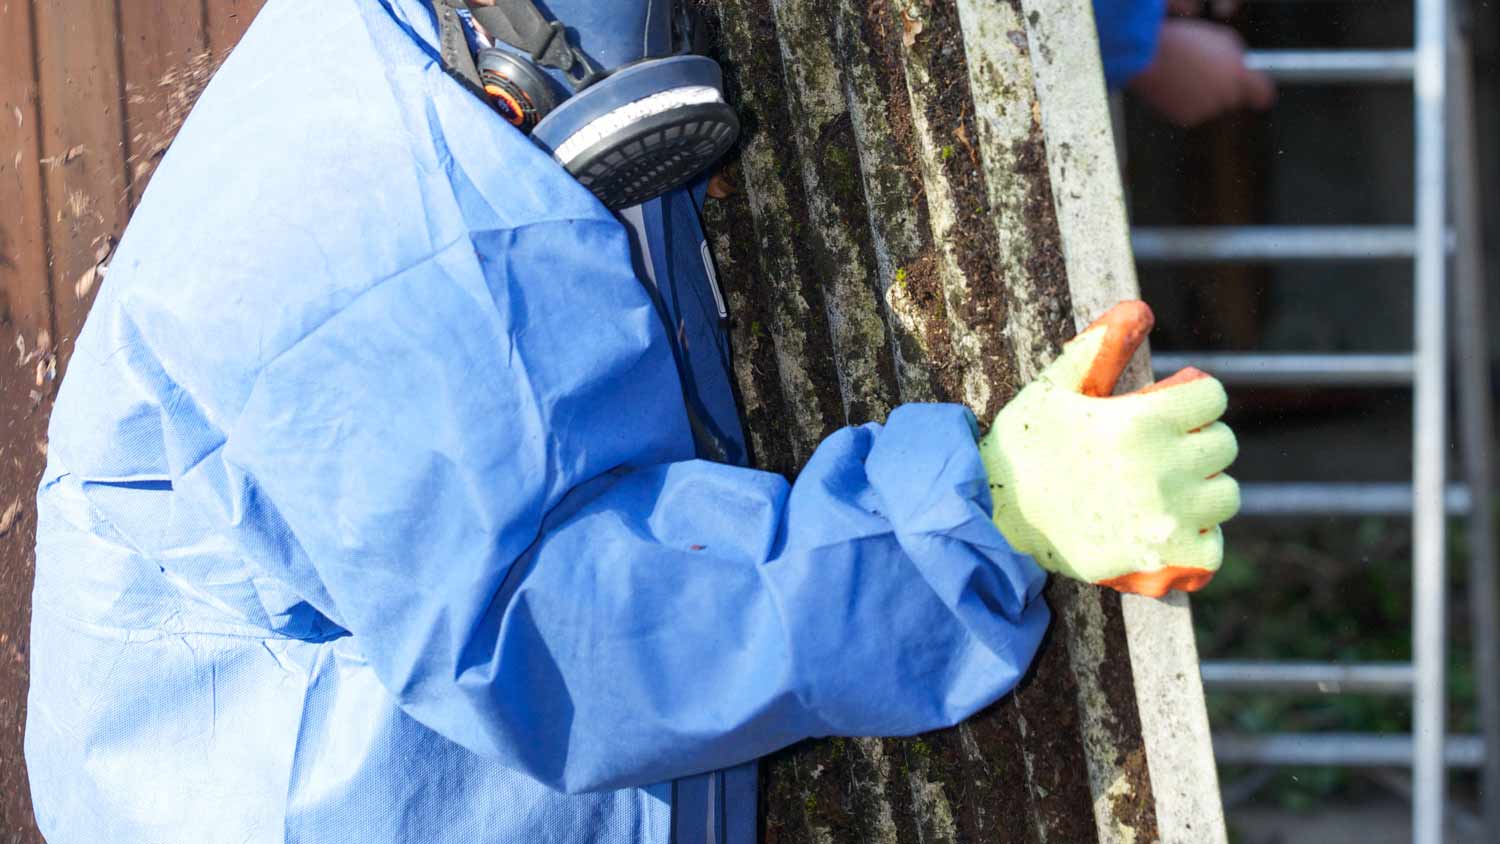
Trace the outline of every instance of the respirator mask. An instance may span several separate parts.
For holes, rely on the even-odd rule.
[[[723,95],[721,72],[716,62],[700,54],[704,36],[695,11],[685,1],[587,2],[555,0],[548,5],[558,16],[550,20],[532,0],[498,0],[494,6],[473,5],[462,0],[432,0],[438,17],[441,56],[447,71],[488,101],[504,119],[527,134],[612,211],[637,205],[682,186],[703,173],[727,152],[738,137],[739,121]],[[464,7],[495,43],[473,54],[457,9]]]

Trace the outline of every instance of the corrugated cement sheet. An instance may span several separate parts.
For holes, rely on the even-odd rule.
[[[1080,325],[1137,289],[1088,0],[710,0],[717,48],[747,130],[734,160],[716,182],[709,208],[710,237],[733,317],[736,374],[754,457],[760,466],[793,475],[821,439],[840,426],[880,419],[902,401],[964,402],[988,421]],[[959,727],[911,739],[835,739],[804,744],[779,754],[765,766],[765,842],[1223,842],[1225,835],[1186,600],[1150,601],[1054,580],[1047,595],[1058,618],[1031,673],[1014,693]],[[1148,369],[1138,360],[1128,378],[1140,383]]]

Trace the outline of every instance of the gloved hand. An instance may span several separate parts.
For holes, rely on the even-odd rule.
[[[1064,347],[1061,356],[1001,410],[979,447],[990,478],[996,525],[1014,549],[1034,557],[1043,568],[1072,578],[1158,598],[1173,588],[1193,592],[1207,583],[1222,563],[1223,539],[1219,525],[1239,510],[1237,482],[1222,473],[1238,454],[1235,436],[1219,419],[1226,407],[1226,395],[1219,381],[1192,367],[1134,393],[1110,398],[1116,380],[1153,325],[1152,312],[1142,301],[1118,304]]]

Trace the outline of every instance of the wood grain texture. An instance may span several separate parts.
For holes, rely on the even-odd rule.
[[[51,292],[47,268],[45,209],[41,179],[40,120],[31,8],[28,3],[13,2],[0,5],[0,209],[5,209],[0,215],[0,323],[14,323],[32,332],[51,327]]]
[[[130,206],[138,205],[149,177],[197,95],[184,90],[184,83],[191,79],[194,67],[205,63],[201,57],[208,50],[208,33],[202,0],[129,0],[128,11],[123,6],[120,21],[125,101],[125,153],[130,179]]]
[[[96,269],[107,256],[109,245],[118,239],[127,221],[131,186],[125,163],[124,107],[118,10],[114,0],[79,0],[67,3],[35,3],[42,124],[43,183],[45,188],[58,346],[63,365],[99,285]]]
[[[36,522],[35,494],[45,460],[42,451],[51,398],[39,394],[34,385],[34,362],[17,366],[16,337],[34,341],[35,331],[15,323],[0,329],[0,428],[0,842],[7,844],[41,844],[42,838],[35,828],[23,752],[23,741],[29,671],[29,630]]]
[[[265,4],[266,0],[203,0],[208,47],[216,53],[222,55],[231,51],[253,22],[256,15]]]
[[[46,379],[53,326],[51,286],[47,263],[46,207],[41,180],[40,117],[32,9],[27,2],[0,3],[0,179],[0,334],[0,840],[9,844],[41,844],[34,826],[23,756],[23,739],[28,671],[27,649],[34,535],[34,492],[43,461],[36,445],[43,437],[46,415],[37,374]]]

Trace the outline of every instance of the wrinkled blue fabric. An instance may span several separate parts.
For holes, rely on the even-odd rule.
[[[954,723],[1008,691],[1030,662],[1047,621],[1040,568],[1009,549],[988,518],[990,501],[969,412],[953,405],[913,405],[829,436],[791,486],[780,476],[702,459],[702,425],[737,440],[727,365],[688,193],[654,205],[662,270],[655,294],[637,277],[625,228],[555,163],[444,74],[435,62],[432,15],[422,0],[324,0],[312,14],[301,0],[272,0],[202,99],[151,182],[70,360],[52,422],[48,467],[41,485],[26,755],[38,823],[51,844],[667,842],[675,779],[738,764],[810,735],[912,734]]]
[[[1166,14],[1166,0],[1094,0],[1093,6],[1107,86],[1112,89],[1121,88],[1151,63],[1155,56],[1160,29]]]

